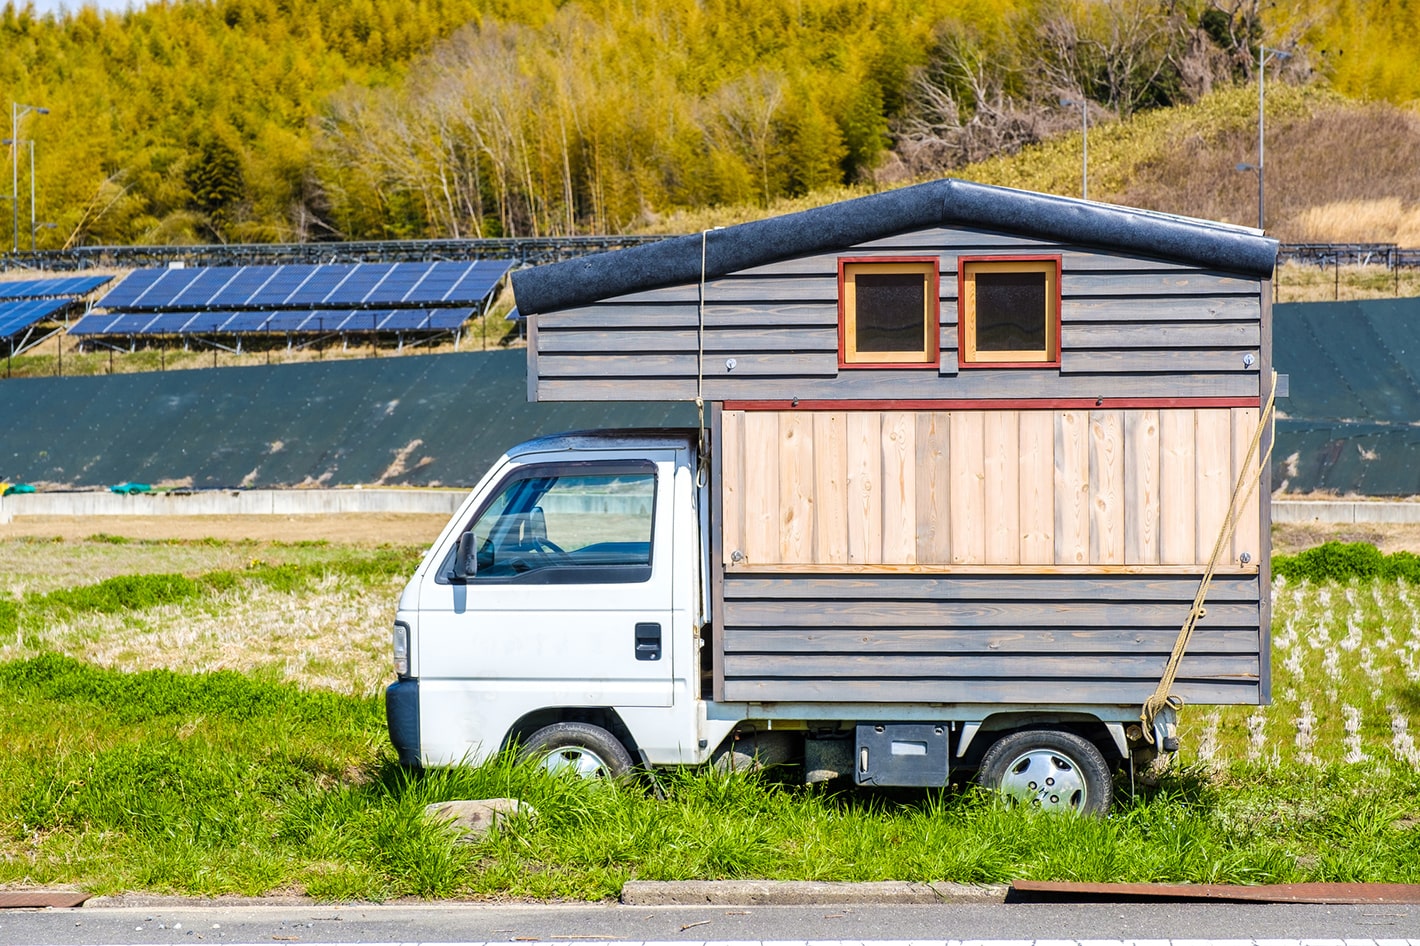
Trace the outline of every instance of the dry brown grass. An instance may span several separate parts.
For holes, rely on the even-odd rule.
[[[1295,242],[1393,243],[1405,247],[1420,247],[1420,204],[1405,204],[1398,196],[1360,200],[1343,200],[1309,207],[1296,214],[1290,222],[1293,229]]]

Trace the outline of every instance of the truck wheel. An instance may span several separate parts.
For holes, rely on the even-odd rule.
[[[544,769],[557,774],[571,774],[583,778],[618,778],[630,772],[634,764],[629,752],[615,736],[599,726],[580,722],[557,722],[535,731],[524,743],[520,754],[522,758],[536,760]]]
[[[1104,815],[1109,811],[1112,801],[1112,775],[1103,755],[1091,742],[1075,734],[1056,730],[1025,730],[1003,736],[988,749],[982,759],[978,775],[979,784],[998,793],[1009,803],[1024,804],[1044,810],[1073,811],[1081,814]]]

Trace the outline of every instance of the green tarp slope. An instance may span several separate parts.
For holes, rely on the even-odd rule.
[[[563,430],[694,425],[693,405],[608,403],[530,404],[526,401],[525,352],[519,350],[73,378],[0,380],[0,480],[70,487],[108,486],[119,482],[186,482],[197,488],[377,484],[471,486],[508,446],[534,436]],[[1281,304],[1274,307],[1274,364],[1290,381],[1290,397],[1280,400],[1273,482],[1292,492],[1318,491],[1383,496],[1420,495],[1420,298],[1354,302]]]
[[[1273,353],[1276,370],[1289,376],[1290,397],[1278,400],[1277,442],[1273,458],[1273,483],[1291,493],[1321,492],[1381,496],[1420,495],[1420,406],[1420,298],[1322,303],[1298,303],[1274,305]]]
[[[4,380],[0,388],[0,478],[61,487],[107,486],[118,482],[185,483],[198,488],[373,484],[471,486],[509,446],[534,436],[566,430],[695,425],[693,404],[531,403],[526,401],[525,352],[515,350],[86,377]]]

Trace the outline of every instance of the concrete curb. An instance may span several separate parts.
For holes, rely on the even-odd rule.
[[[43,492],[0,497],[0,524],[22,516],[187,516],[210,515],[296,515],[382,513],[451,515],[468,495],[466,489],[368,489],[213,490],[119,494],[105,491]]]
[[[1271,505],[1273,524],[1293,523],[1342,524],[1360,523],[1409,524],[1420,523],[1420,503],[1411,502],[1319,500],[1274,500]]]
[[[722,880],[718,881],[629,881],[622,887],[621,904],[636,906],[749,905],[828,905],[862,903],[889,904],[1002,903],[1008,888],[1004,886],[981,886],[944,882],[926,883],[893,881],[857,883],[750,880]]]

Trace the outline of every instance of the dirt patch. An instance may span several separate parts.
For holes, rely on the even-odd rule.
[[[135,539],[201,539],[277,541],[318,541],[365,546],[394,545],[426,545],[433,542],[449,518],[442,514],[366,513],[333,515],[167,516],[20,516],[0,526],[0,539],[24,537],[60,537],[66,540],[83,539],[98,533]]]
[[[1420,524],[1341,523],[1335,524],[1309,523],[1274,524],[1272,531],[1272,550],[1274,554],[1291,554],[1320,545],[1328,541],[1371,543],[1385,553],[1404,551],[1420,554]]]

